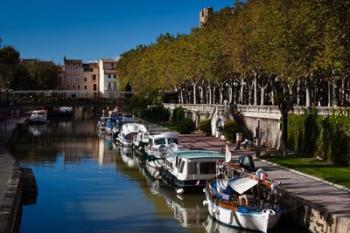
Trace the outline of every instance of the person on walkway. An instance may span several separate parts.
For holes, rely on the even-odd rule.
[[[249,140],[245,138],[242,142],[237,143],[237,147],[236,145],[235,150],[241,149],[239,148],[242,146],[243,146],[245,150],[247,147],[247,146],[251,146],[252,144],[253,143]]]

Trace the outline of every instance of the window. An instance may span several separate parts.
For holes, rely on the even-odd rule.
[[[95,80],[96,80],[96,75],[94,75],[96,74],[92,75],[92,79]]]
[[[112,89],[111,88],[111,83],[108,83],[108,90]]]
[[[200,163],[200,173],[203,174],[215,174],[216,172],[216,163],[214,162],[204,162]]]
[[[73,85],[73,89],[75,90],[75,85]]]
[[[116,75],[114,73],[113,77],[116,78]]]
[[[67,89],[69,89],[69,85],[67,85]]]
[[[84,84],[84,89],[87,90],[87,86],[85,85]]]
[[[180,171],[179,169],[180,173],[183,173],[184,165],[185,164],[184,161],[182,161],[180,167]]]
[[[171,144],[169,143],[174,143],[178,144],[178,140],[175,138],[168,138],[168,143]]]
[[[97,85],[95,84],[93,84],[93,90],[96,91],[97,89]]]
[[[87,82],[87,78],[84,78],[84,81]]]
[[[197,163],[195,162],[189,162],[188,165],[188,174],[191,175],[197,174]]]
[[[78,90],[80,90],[80,85],[78,85]]]
[[[158,138],[160,139],[155,139],[155,145],[165,145],[166,143],[166,139],[164,138]]]
[[[111,77],[110,73],[108,76],[109,80]]]

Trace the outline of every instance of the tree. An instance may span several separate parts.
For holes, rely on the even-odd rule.
[[[20,60],[20,55],[18,51],[12,47],[11,46],[7,46],[1,49],[0,50],[0,91],[3,90],[10,88],[11,83],[14,78],[15,78],[16,70]]]

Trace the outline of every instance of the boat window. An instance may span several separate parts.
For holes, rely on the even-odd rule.
[[[160,139],[155,139],[155,145],[165,145],[166,143],[166,139],[164,138],[158,138]]]
[[[215,174],[216,172],[216,163],[214,162],[201,162],[200,165],[200,173],[203,174]]]
[[[197,163],[195,162],[189,162],[188,165],[188,174],[190,175],[197,174]]]
[[[183,173],[184,165],[185,164],[184,161],[182,161],[180,167],[180,173]]]
[[[173,169],[172,163],[170,161],[166,160],[166,165],[171,169]]]
[[[176,138],[168,138],[168,144],[173,143],[179,144],[178,143],[178,139]]]

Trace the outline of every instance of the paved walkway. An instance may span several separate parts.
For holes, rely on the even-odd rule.
[[[333,214],[340,216],[350,216],[350,192],[333,186],[324,182],[315,179],[279,166],[274,166],[273,164],[256,159],[255,164],[257,168],[263,168],[268,174],[270,179],[274,179],[281,182],[284,189],[296,196],[314,204],[321,207],[323,213]],[[205,149],[209,150],[222,151],[222,148],[225,148],[225,141],[212,137],[207,137],[200,133],[196,133],[192,134],[179,136],[180,145],[190,149]],[[234,151],[234,145],[229,147],[233,155],[238,155],[243,153],[254,154],[254,152],[249,150],[239,151]]]
[[[13,190],[13,177],[15,173],[15,159],[11,155],[7,153],[5,146],[6,142],[13,132],[16,127],[17,123],[21,122],[25,119],[21,118],[15,118],[17,119],[12,119],[6,120],[6,126],[4,121],[0,122],[0,232],[6,232],[8,229],[10,219],[9,216],[12,210],[13,206],[12,207],[13,202],[12,195],[9,196],[8,190],[12,188]]]

